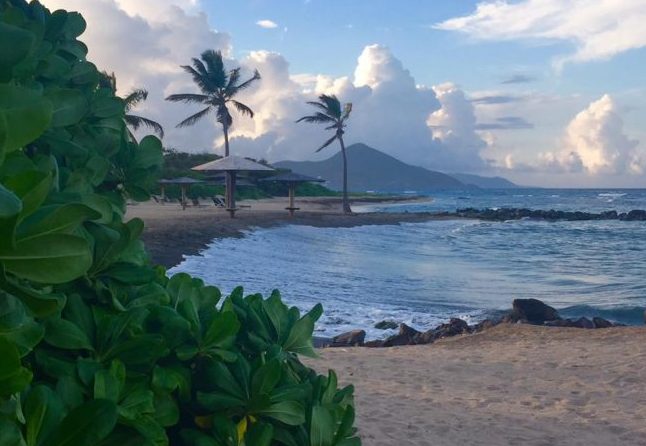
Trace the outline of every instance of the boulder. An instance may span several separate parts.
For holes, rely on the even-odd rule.
[[[560,319],[557,310],[537,299],[514,299],[512,312],[510,313],[511,322],[516,322],[522,320],[526,320],[532,324],[543,324],[547,321],[552,321]]]
[[[437,327],[419,335],[415,339],[416,343],[421,344],[427,344],[441,338],[450,337],[466,333],[468,333],[472,330],[464,320],[457,318],[451,318],[449,322],[450,323],[442,324]]]
[[[609,328],[614,326],[615,325],[611,322],[603,318],[599,317],[593,317],[592,321],[594,325],[595,328]]]
[[[384,321],[379,322],[375,324],[374,328],[382,330],[393,329],[399,328],[398,327],[398,323],[394,321],[382,320]]]
[[[585,317],[582,317],[574,321],[572,326],[579,328],[590,329],[596,328],[593,322],[589,319]]]
[[[501,322],[501,320],[497,321],[495,321],[490,319],[486,319],[476,324],[473,328],[473,330],[477,332],[485,330],[493,327],[497,325]]]
[[[575,327],[575,322],[570,319],[556,319],[558,320],[547,321],[543,324],[546,326],[553,327]]]
[[[386,341],[380,340],[372,340],[370,341],[366,341],[363,345],[363,347],[371,348],[375,348],[384,347],[384,342]]]
[[[344,333],[332,338],[331,347],[341,347],[360,346],[364,344],[366,333],[364,330],[353,330],[348,332]]]
[[[415,340],[421,333],[418,331],[407,325],[403,323],[399,325],[399,330],[398,334],[391,336],[384,341],[384,347],[407,345],[415,344]]]

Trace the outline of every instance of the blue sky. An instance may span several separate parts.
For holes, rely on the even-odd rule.
[[[222,50],[231,64],[262,71],[263,80],[242,98],[257,112],[253,121],[239,117],[234,124],[233,144],[237,153],[272,160],[317,158],[303,143],[308,140],[314,148],[324,136],[321,130],[296,126],[293,121],[307,111],[305,102],[324,92],[354,103],[349,142],[365,142],[407,162],[439,170],[505,176],[523,184],[547,186],[646,187],[646,77],[646,0],[500,0],[496,1],[438,0],[238,0],[232,3],[221,0],[44,0],[46,6],[80,10],[89,22],[84,36],[96,65],[116,72],[122,89],[143,86],[152,91],[141,111],[162,122],[168,130],[165,144],[187,151],[221,151],[222,136],[216,122],[208,120],[185,132],[172,126],[193,110],[164,102],[165,95],[195,88],[179,67],[208,47]],[[333,148],[318,157],[331,156]]]

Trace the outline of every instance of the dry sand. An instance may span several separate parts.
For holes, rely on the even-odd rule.
[[[398,347],[382,349],[356,348],[318,350],[322,358],[307,362],[324,373],[328,368],[336,369],[342,383],[356,385],[357,422],[364,446],[525,445],[584,445],[589,446],[646,445],[646,328],[630,327],[591,330],[503,324],[478,334],[446,339],[431,345]]]
[[[439,217],[424,213],[364,213],[347,216],[340,213],[340,200],[336,198],[318,198],[297,198],[297,205],[301,208],[292,219],[285,209],[287,198],[277,198],[243,201],[237,203],[246,206],[236,213],[236,218],[231,219],[226,211],[211,204],[197,207],[188,207],[183,211],[178,203],[161,205],[151,202],[142,203],[128,207],[126,219],[138,217],[145,221],[145,229],[142,237],[154,262],[169,267],[180,263],[184,255],[195,255],[214,239],[219,238],[241,236],[245,230],[261,227],[271,227],[289,224],[297,224],[324,227],[349,227],[362,225],[393,224],[426,221]],[[354,206],[367,202],[362,200],[353,200]],[[395,201],[414,201],[406,198]],[[386,203],[394,200],[379,200]]]

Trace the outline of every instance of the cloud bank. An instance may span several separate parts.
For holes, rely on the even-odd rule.
[[[479,40],[520,40],[544,42],[561,41],[573,43],[577,49],[573,53],[564,55],[555,61],[557,67],[566,62],[581,62],[605,59],[626,51],[646,46],[646,8],[643,0],[524,0],[513,2],[497,0],[479,3],[473,13],[468,16],[453,18],[435,25],[437,29],[460,32]]]

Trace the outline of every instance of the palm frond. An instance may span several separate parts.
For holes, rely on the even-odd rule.
[[[336,119],[320,112],[317,112],[313,115],[305,116],[296,121],[298,123],[303,121],[310,123],[335,123],[336,126],[337,121]]]
[[[231,101],[237,110],[243,115],[247,115],[251,118],[255,117],[254,116],[254,113],[252,109],[246,105],[240,102],[235,100],[231,100]]]
[[[172,102],[197,103],[204,104],[210,102],[210,97],[206,95],[196,94],[174,94],[167,97],[166,100]]]
[[[211,107],[209,106],[197,113],[187,118],[178,124],[176,127],[180,128],[190,126],[196,123],[197,122],[211,111]]]
[[[327,115],[331,114],[330,113],[330,111],[328,108],[324,103],[313,101],[308,101],[307,104],[313,106],[317,108],[323,113]]]
[[[224,68],[224,64],[222,54],[220,51],[210,50],[206,50],[201,54],[201,58],[206,64],[209,79],[213,82],[214,86],[218,88],[225,88],[227,83],[227,75]]]
[[[147,90],[143,89],[134,89],[124,98],[125,106],[125,110],[126,112],[134,108],[138,104],[143,101],[147,100],[148,94]]]
[[[181,66],[181,68],[192,76],[193,80],[198,86],[202,92],[208,93],[212,93],[215,91],[212,86],[208,79],[208,76],[203,75],[193,67],[186,65]]]
[[[147,127],[153,130],[159,137],[163,139],[164,135],[164,131],[162,126],[157,122],[147,118],[139,116],[126,114],[125,119],[126,123],[130,126],[136,131],[142,126]]]
[[[337,139],[338,135],[336,133],[334,136],[329,139],[320,147],[316,150],[316,153],[321,151],[321,150],[325,148],[331,144]]]
[[[327,127],[325,127],[325,130],[337,129],[339,128],[339,124],[337,123],[335,123]]]
[[[235,88],[240,78],[240,73],[241,69],[239,67],[232,69],[229,73],[228,77],[228,81],[225,90],[229,91]]]
[[[261,79],[261,76],[258,70],[254,70],[254,72],[253,76],[246,81],[236,86],[234,86],[234,90],[229,93],[228,92],[229,96],[233,96],[239,92],[244,90],[251,86],[253,82],[254,82]]]
[[[328,110],[328,114],[340,120],[342,113],[340,100],[339,102],[338,98],[334,95],[326,95],[324,94],[319,96],[320,103],[324,103]]]

